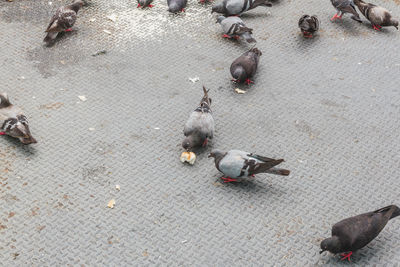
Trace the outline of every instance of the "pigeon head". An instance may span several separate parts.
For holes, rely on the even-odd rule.
[[[220,23],[226,18],[223,16],[219,16],[217,19],[216,23]]]
[[[395,28],[396,26],[396,29],[400,29],[398,28],[399,24],[399,21],[395,19],[392,18],[392,24]]]
[[[168,11],[172,13],[177,13],[181,11],[183,7],[180,5],[179,5],[177,1],[172,1],[174,2],[170,2],[169,5]]]
[[[223,2],[216,4],[212,6],[212,10],[211,13],[217,12],[218,13],[224,13],[224,9]]]
[[[189,136],[188,136],[183,140],[182,145],[183,148],[188,151],[192,149],[193,145],[193,139],[191,135]]]
[[[262,54],[262,53],[259,49],[255,48],[253,48],[249,51],[255,53],[256,55],[261,56]]]
[[[335,254],[338,253],[342,252],[341,243],[338,237],[337,236],[333,236],[331,237],[326,239],[322,241],[320,245],[321,249],[320,254],[324,252],[324,251],[328,251]]]
[[[8,97],[6,93],[1,93],[0,96],[0,108],[4,108],[9,106],[11,105],[9,101]]]
[[[232,77],[237,81],[239,82],[243,82],[248,78],[247,74],[245,70],[242,66],[236,66],[232,73]]]
[[[209,153],[208,158],[212,157],[216,159],[224,156],[225,154],[226,153],[222,151],[217,149],[213,149],[215,150],[212,150],[210,154]]]
[[[85,3],[81,0],[77,0],[75,1],[71,4],[70,8],[73,10],[77,13],[79,10],[84,4]]]

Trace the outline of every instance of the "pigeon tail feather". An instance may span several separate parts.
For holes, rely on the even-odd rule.
[[[276,168],[272,168],[267,171],[265,172],[272,174],[280,175],[284,176],[288,176],[290,174],[290,170]]]
[[[249,32],[246,32],[242,34],[242,37],[249,43],[255,43],[256,41],[251,35]]]
[[[268,1],[270,0],[255,0],[251,6],[251,8],[254,8],[260,6],[272,7],[272,3],[270,2]]]

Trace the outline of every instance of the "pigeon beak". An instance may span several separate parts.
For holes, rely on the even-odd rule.
[[[321,254],[326,250],[322,250],[318,253]]]
[[[211,152],[208,156],[208,158],[212,157],[212,156]]]

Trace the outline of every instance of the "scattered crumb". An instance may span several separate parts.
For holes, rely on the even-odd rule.
[[[115,199],[111,199],[108,203],[108,205],[107,206],[112,209],[113,207],[114,209],[115,203]]]
[[[116,190],[120,191],[120,185],[116,185],[115,188]]]
[[[238,88],[235,88],[235,92],[239,94],[244,94],[247,92],[244,90],[242,90]]]
[[[83,102],[84,102],[88,99],[84,96],[78,96],[79,99]]]
[[[196,159],[196,157],[195,153],[191,152],[182,152],[181,157],[180,155],[180,160],[182,163],[187,162],[192,165],[193,165]]]

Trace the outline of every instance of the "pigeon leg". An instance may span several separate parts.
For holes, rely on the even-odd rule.
[[[68,28],[70,29],[66,29],[65,32],[72,32],[72,28]]]
[[[232,79],[230,80],[236,83],[238,83],[240,81],[236,79]]]
[[[373,29],[377,31],[380,31],[381,27],[382,26],[377,25],[373,25]]]
[[[203,143],[202,146],[202,147],[206,147],[208,143],[208,139],[206,138]]]
[[[185,9],[183,8],[182,7],[181,12],[185,12]]]
[[[141,7],[140,3],[138,3],[137,8],[140,8]]]
[[[342,17],[343,16],[338,16],[338,13],[336,13],[331,19],[331,21],[335,21],[337,19],[341,19]]]
[[[306,38],[311,38],[314,36],[309,32],[303,32],[303,36]]]
[[[149,4],[148,7],[150,8],[154,7],[154,5]]]
[[[221,37],[230,39],[232,37],[226,34],[225,34]]]
[[[236,35],[232,37],[236,40],[239,40],[240,38],[240,36]]]
[[[0,132],[0,135],[5,135],[5,132]]]
[[[354,252],[350,252],[346,254],[346,253],[341,254],[341,256],[344,257],[340,259],[342,260],[348,259],[349,263],[351,260],[350,258],[353,253]]]
[[[245,84],[250,85],[250,84],[254,84],[254,82],[249,79],[246,79],[245,82]]]
[[[237,180],[229,177],[221,177],[222,180],[224,180],[224,183],[235,182],[237,182]]]

